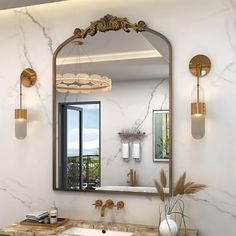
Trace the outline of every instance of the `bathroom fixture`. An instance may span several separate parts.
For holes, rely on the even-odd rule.
[[[141,141],[145,136],[145,132],[141,132],[140,130],[135,130],[129,129],[131,130],[123,130],[123,131],[118,133],[121,139],[121,156],[125,161],[129,160],[130,156],[134,159],[136,160],[140,160],[141,156]],[[130,149],[130,145],[131,147],[131,152]]]
[[[127,175],[128,178],[127,183],[131,186],[135,186],[136,184],[136,171],[135,171],[132,169],[130,169],[129,173]]]
[[[58,75],[56,80],[57,82],[57,91],[63,93],[88,93],[101,91],[106,92],[106,91],[110,91],[112,86],[112,82],[111,79],[105,76],[101,76],[96,74],[92,74],[92,75],[82,73],[78,74],[71,74],[67,73],[69,74]]]
[[[33,69],[29,68],[22,70],[22,72],[20,78],[20,97],[19,104],[20,108],[16,109],[15,110],[15,135],[17,139],[24,139],[27,135],[27,109],[23,108],[23,86],[28,88],[34,86],[37,80],[37,76],[36,73]]]
[[[102,235],[111,236],[131,236],[134,234],[131,232],[125,232],[114,230],[116,231],[111,230],[93,229],[92,229],[77,227],[74,226],[62,232],[62,234],[71,235],[75,235],[92,236],[104,236]]]
[[[97,221],[89,221],[77,219],[78,220],[67,219],[66,223],[63,224],[58,227],[53,226],[49,227],[47,224],[43,224],[31,225],[35,223],[27,224],[22,224],[22,221],[16,223],[9,226],[0,228],[0,235],[38,235],[36,236],[43,235],[72,235],[95,236],[138,236],[143,235],[156,236],[160,236],[157,226],[150,227],[150,225],[128,224],[123,223],[121,224],[113,222]],[[179,235],[197,236],[199,234],[198,230],[192,229],[183,229],[179,231]]]
[[[79,74],[71,73],[66,73],[62,75],[58,74],[56,76],[56,87],[58,92],[65,93],[88,93],[101,91],[103,92],[110,91],[112,86],[112,82],[110,78],[96,74],[78,73]],[[75,44],[76,48],[70,48],[70,50],[76,51],[77,49],[79,55],[75,57],[75,60],[70,64],[75,64],[78,68],[76,69],[80,70],[79,65],[81,63],[80,52],[80,47],[85,43],[81,41],[76,39],[75,40],[71,42],[72,46]],[[66,60],[71,60],[71,58],[69,57],[65,57],[61,59],[63,60],[62,61],[66,62]],[[90,62],[93,62],[88,60],[87,62],[92,63]],[[87,58],[91,59],[88,55]]]
[[[101,217],[104,217],[105,213],[105,210],[106,208],[111,209],[115,206],[113,200],[109,199],[107,200],[106,200],[105,204],[102,206],[101,211]]]
[[[194,75],[197,79],[197,83],[195,87],[194,87],[192,91],[191,112],[191,131],[192,137],[196,139],[200,139],[204,137],[205,133],[205,125],[206,105],[204,99],[204,91],[202,87],[200,85],[200,79],[208,74],[211,68],[211,64],[210,60],[207,56],[203,55],[195,55],[191,60],[189,64],[189,69],[193,76]]]
[[[102,186],[97,188],[97,189],[103,191],[111,191],[124,192],[128,192],[135,193],[133,192],[140,193],[157,193],[156,188],[154,187],[137,186]],[[168,188],[164,188],[164,191],[167,195],[169,192],[169,188],[167,187]]]
[[[125,205],[123,201],[118,201],[116,205],[114,206],[118,209],[116,210],[123,209]]]
[[[73,34],[60,45],[53,54],[53,138],[53,189],[60,191],[75,191],[106,194],[123,192],[127,194],[156,195],[148,188],[155,187],[143,184],[141,188],[127,184],[126,174],[131,168],[135,169],[137,164],[139,168],[138,178],[145,183],[152,183],[158,174],[156,170],[156,163],[151,159],[154,147],[152,135],[152,111],[161,107],[169,113],[168,145],[167,152],[161,152],[168,155],[168,160],[165,164],[165,170],[169,174],[168,185],[171,193],[172,171],[172,72],[172,49],[170,43],[166,37],[149,27],[142,21],[133,24],[126,18],[107,15],[87,25],[84,29],[75,29]],[[107,93],[102,92],[85,94],[81,93],[74,94],[58,92],[56,79],[58,74],[77,74],[75,58],[80,59],[79,67],[81,73],[107,75],[112,81],[112,90]],[[101,102],[101,109],[95,112],[101,117],[100,124],[92,127],[86,127],[82,136],[82,141],[79,137],[80,133],[79,122],[73,127],[77,134],[72,136],[72,128],[68,119],[64,119],[64,122],[60,122],[61,114],[60,105],[74,105],[82,102],[86,103],[91,102]],[[144,141],[139,144],[132,139],[122,145],[122,138],[116,134],[128,130],[134,133],[140,131],[141,136],[145,130]],[[90,113],[87,117],[83,109],[83,116],[76,115],[77,121],[82,119],[87,126],[88,121],[93,121],[94,109],[90,109]],[[80,47],[81,51],[71,50],[74,46],[73,42],[84,42]],[[109,156],[113,157],[118,156],[123,158],[117,158],[115,162],[104,159]],[[102,190],[103,186],[115,186],[113,190]],[[161,141],[157,135],[156,145],[161,145]],[[116,186],[126,184],[126,188],[116,188]],[[88,133],[89,135],[89,147],[85,137]],[[154,102],[149,103],[147,99],[152,97]],[[153,52],[157,53],[148,56],[146,52]],[[77,114],[75,110],[69,109],[70,113]],[[129,58],[125,59],[124,54],[129,54]],[[87,143],[80,148],[79,143]],[[88,156],[80,155],[80,150]],[[84,58],[83,49],[88,55]],[[127,191],[128,187],[136,187]],[[89,63],[89,59],[93,60],[93,63]],[[119,173],[126,173],[120,177]],[[144,170],[148,169],[148,175]]]
[[[95,208],[101,207],[103,204],[102,200],[96,200],[94,204],[92,205],[95,205]]]

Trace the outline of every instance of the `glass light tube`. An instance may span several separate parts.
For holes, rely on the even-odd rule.
[[[204,96],[204,92],[203,88],[199,85],[199,77],[198,80],[197,85],[193,88],[192,93],[191,113],[191,131],[192,137],[196,139],[200,139],[204,137],[205,133],[205,113],[206,108],[205,107]]]
[[[17,139],[24,139],[27,135],[27,110],[22,108],[23,106],[23,101],[22,84],[22,78],[21,76],[20,83],[20,107],[19,109],[15,109],[15,135]]]
[[[27,110],[25,109],[19,108],[21,109],[15,109],[15,135],[17,139],[24,139],[27,135]]]

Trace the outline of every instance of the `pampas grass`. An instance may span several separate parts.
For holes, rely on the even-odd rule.
[[[167,215],[174,215],[176,221],[177,217],[179,221],[179,230],[184,223],[185,233],[186,235],[186,225],[185,218],[187,217],[184,213],[184,203],[183,199],[182,199],[184,195],[194,194],[206,188],[206,185],[202,184],[195,183],[191,181],[186,182],[186,172],[183,173],[177,181],[171,193],[169,194],[165,194],[164,192],[164,188],[166,188],[167,184],[167,178],[165,173],[163,169],[162,169],[160,173],[160,182],[156,180],[154,180],[155,186],[162,202],[164,203],[160,205],[159,212],[159,226],[160,224],[164,214],[165,219],[167,219]]]
[[[186,182],[186,172],[184,172],[180,177],[177,182],[172,191],[171,196],[172,197],[178,196],[179,195],[190,194],[194,194],[206,188],[206,185],[202,184],[198,184],[193,182]],[[159,182],[156,180],[154,180],[155,186],[159,195],[160,195],[160,199],[164,202],[167,195],[164,193],[164,189],[167,185],[167,178],[165,173],[163,169],[162,169],[160,173],[160,182]]]

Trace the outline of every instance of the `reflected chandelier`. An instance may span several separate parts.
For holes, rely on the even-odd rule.
[[[78,74],[66,73],[68,74],[61,75],[57,74],[56,79],[56,88],[58,92],[65,93],[85,93],[98,92],[103,92],[110,91],[112,86],[112,82],[111,79],[105,76],[101,76],[96,74],[88,75],[90,74]]]
[[[62,75],[58,74],[56,76],[56,88],[58,92],[63,93],[84,93],[99,92],[103,92],[110,91],[112,86],[112,80],[108,77],[95,74],[90,75],[85,73],[80,73],[76,74],[70,73],[66,73]],[[76,40],[71,43],[74,44],[78,50],[80,46],[84,44],[83,42]],[[79,64],[79,61],[76,63]],[[79,56],[79,51],[78,54]]]

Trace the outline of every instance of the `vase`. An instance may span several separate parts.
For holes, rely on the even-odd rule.
[[[162,220],[159,227],[160,234],[163,236],[176,236],[178,232],[178,228],[177,223],[173,220],[171,219],[170,215],[167,215],[166,219]]]

